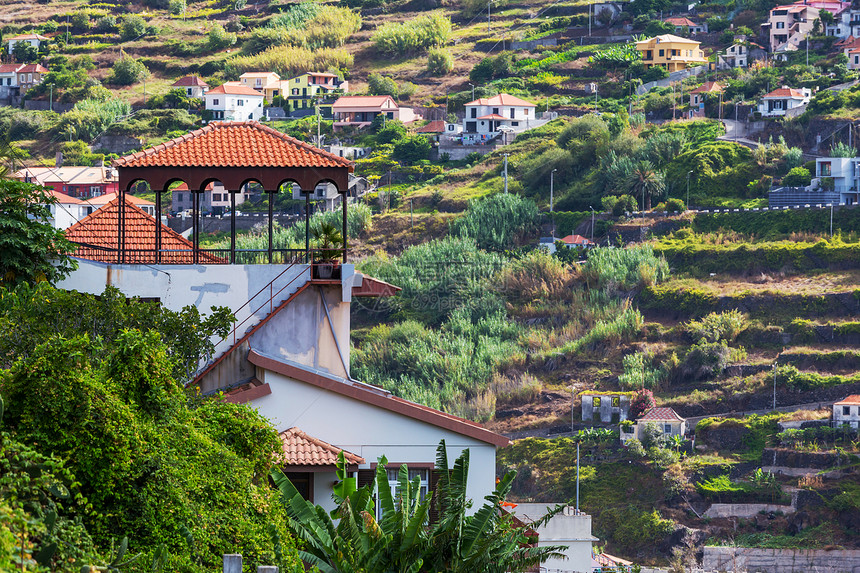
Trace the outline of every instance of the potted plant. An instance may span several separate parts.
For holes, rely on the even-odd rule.
[[[335,269],[339,268],[339,259],[344,243],[343,236],[336,226],[328,222],[324,222],[311,230],[316,250],[314,258],[314,265],[319,279],[330,279],[334,274]]]

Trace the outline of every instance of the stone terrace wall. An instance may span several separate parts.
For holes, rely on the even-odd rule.
[[[820,550],[767,549],[722,547],[704,547],[703,570],[708,573],[718,572],[779,573],[860,573],[860,550],[836,550],[832,551]]]

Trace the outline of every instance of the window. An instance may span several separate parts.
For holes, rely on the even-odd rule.
[[[218,98],[214,98],[213,101],[213,105],[216,105],[214,106],[220,105],[219,100]]]
[[[620,397],[618,396],[613,396],[611,399],[611,406],[614,407],[620,407]]]
[[[238,99],[237,102],[237,106],[244,106],[244,101],[242,99]]]
[[[779,29],[784,29],[785,27],[785,22],[777,22],[776,24],[776,28]]]
[[[303,88],[302,91],[302,96],[307,96],[307,88]]]
[[[417,469],[409,468],[408,474],[410,482],[417,477],[419,478],[419,500],[423,501],[426,497],[429,487],[429,479],[430,469]],[[399,491],[399,468],[387,469],[388,485],[396,505]],[[381,507],[377,507],[377,514],[381,519]]]
[[[90,187],[90,192],[91,196],[97,197],[102,195],[102,188],[98,186],[94,186]]]
[[[187,95],[190,96],[192,95],[192,88],[187,88]]]
[[[819,175],[828,177],[832,175],[831,166],[831,162],[823,162],[819,164],[820,168],[820,171]]]
[[[517,121],[513,121],[512,120],[511,125],[515,127],[519,125],[519,122]]]
[[[221,195],[216,193],[213,193],[212,196],[212,200],[213,202],[217,201],[221,201]]]
[[[527,116],[529,115],[529,110],[528,108],[524,108],[524,115]]]
[[[601,405],[601,398],[598,396],[596,396],[592,398],[592,404],[593,408],[599,408]]]
[[[843,406],[843,415],[850,415],[850,407],[848,406]]]
[[[515,108],[511,107],[513,108],[510,108],[510,118],[513,119],[515,118]]]
[[[476,118],[477,116],[477,108],[471,108],[470,113],[471,114],[470,117],[472,118]]]
[[[286,472],[285,475],[289,479],[303,499],[313,502],[313,473],[307,472]]]
[[[274,96],[272,97],[277,97],[279,94],[279,90],[273,90],[272,94]]]
[[[174,197],[177,202],[181,202],[183,200],[183,196],[182,193],[174,193]]]
[[[660,57],[664,57],[665,55],[665,51],[664,49],[660,49],[659,51],[659,55]]]
[[[492,114],[494,114],[498,115],[499,113],[499,108],[492,108]]]
[[[294,95],[298,95],[299,91],[298,88],[293,88],[291,92],[293,96]]]
[[[667,434],[671,434],[672,432],[672,428],[671,424],[665,424],[664,427],[664,433]]]

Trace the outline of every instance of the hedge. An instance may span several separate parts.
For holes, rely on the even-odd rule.
[[[721,230],[729,230],[762,238],[773,238],[782,237],[798,232],[823,234],[829,233],[831,211],[827,209],[804,209],[757,212],[736,212],[716,214],[697,214],[694,220],[694,229],[698,232],[717,232]],[[852,233],[860,232],[860,209],[843,207],[833,210],[833,232]]]

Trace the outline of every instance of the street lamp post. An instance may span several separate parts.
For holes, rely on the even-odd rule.
[[[475,97],[475,88],[474,84],[468,83],[470,84],[467,84],[471,86],[472,94],[472,101],[474,101]]]
[[[55,84],[51,83],[49,85],[50,89],[49,104],[49,111],[53,111],[53,107],[52,103],[53,99],[53,89],[54,85]]]
[[[591,212],[592,212],[591,231],[591,241],[593,244],[594,240],[594,230],[595,216],[595,212],[593,206],[590,206]]]

